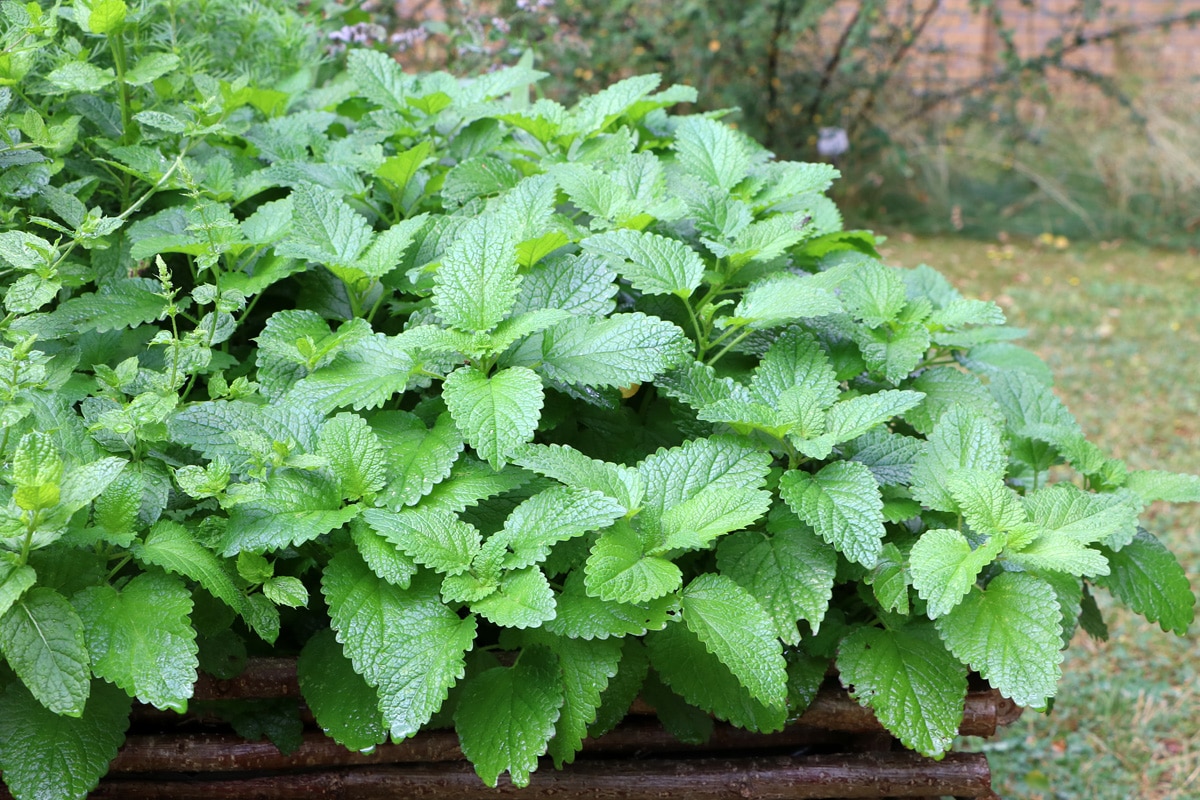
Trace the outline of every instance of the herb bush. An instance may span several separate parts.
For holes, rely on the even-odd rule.
[[[845,230],[825,191],[837,174],[829,165],[782,162],[715,116],[672,116],[667,109],[696,95],[647,75],[622,81],[570,107],[528,97],[540,74],[524,63],[464,81],[442,73],[408,75],[384,53],[352,49],[344,69],[265,63],[256,84],[180,58],[170,19],[201,19],[190,4],[101,1],[53,9],[3,2],[0,41],[0,263],[5,315],[0,326],[0,771],[16,797],[83,797],[121,745],[133,701],[183,712],[200,669],[228,678],[253,654],[296,653],[303,696],[330,737],[355,750],[452,724],[483,781],[526,784],[541,754],[568,764],[586,737],[612,728],[640,692],[682,740],[704,739],[714,717],[758,732],[776,731],[801,712],[830,667],[907,747],[938,757],[953,742],[971,670],[1022,705],[1044,709],[1054,695],[1062,649],[1078,625],[1103,636],[1095,587],[1182,636],[1194,615],[1186,574],[1137,516],[1151,500],[1200,501],[1200,478],[1129,470],[1091,445],[1051,391],[1049,373],[992,303],[963,298],[934,269],[896,270],[879,262],[871,234]],[[296,744],[299,720],[260,704],[223,709],[243,731],[270,731],[282,748]]]

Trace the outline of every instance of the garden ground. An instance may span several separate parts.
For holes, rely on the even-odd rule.
[[[996,300],[1014,323],[1030,331],[1025,344],[1038,352],[1055,372],[1057,392],[1078,419],[1088,437],[1133,468],[1200,473],[1200,255],[1149,250],[1120,242],[1082,247],[1048,236],[1036,241],[984,242],[896,235],[882,247],[888,263],[905,266],[927,263],[946,273],[965,294]],[[1111,637],[1099,643],[1079,632],[1063,666],[1065,677],[1050,715],[1030,713],[995,741],[966,743],[988,751],[998,793],[1013,800],[1128,800],[1178,800],[1200,797],[1200,688],[1195,671],[1200,659],[1200,639],[1166,634],[1125,612],[1105,605]],[[1194,589],[1200,588],[1200,506],[1152,507],[1148,525],[1182,559]]]

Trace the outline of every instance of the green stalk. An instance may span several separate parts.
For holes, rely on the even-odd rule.
[[[132,143],[132,112],[129,86],[125,80],[127,68],[127,59],[123,37],[119,28],[116,32],[107,34],[113,56],[119,91],[122,122],[121,144],[126,146]],[[131,180],[128,172],[122,172],[121,189],[121,206],[129,206],[131,186]]]

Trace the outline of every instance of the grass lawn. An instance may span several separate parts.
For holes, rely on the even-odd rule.
[[[955,239],[894,236],[882,248],[888,263],[911,267],[924,262],[945,272],[965,294],[999,302],[1013,323],[1030,331],[1023,343],[1040,353],[1055,373],[1057,392],[1092,439],[1111,455],[1125,459],[1130,468],[1200,473],[1200,255],[1152,251],[1129,245],[1056,248],[1039,242],[983,243]],[[1079,632],[1063,666],[1065,677],[1050,715],[1029,712],[999,739],[976,744],[989,754],[999,794],[1023,800],[1151,800],[1200,798],[1200,654],[1199,623],[1185,640],[1165,633],[1134,615],[1103,603],[1111,634],[1108,642],[1096,642]],[[1156,507],[1148,511],[1148,527],[1182,559],[1195,591],[1200,589],[1200,506]]]

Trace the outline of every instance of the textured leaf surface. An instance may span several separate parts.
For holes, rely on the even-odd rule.
[[[681,363],[689,354],[690,344],[682,330],[670,323],[639,313],[629,313],[598,320],[579,319],[557,326],[546,333],[543,343],[541,367],[549,378],[565,383],[588,386],[620,388],[649,381],[659,374]]]
[[[119,689],[102,681],[95,681],[90,688],[87,704],[78,718],[58,715],[47,709],[18,682],[11,682],[0,698],[0,766],[7,786],[17,800],[83,800],[96,786],[124,741],[132,700]]]
[[[343,497],[353,500],[376,493],[383,488],[386,478],[384,452],[378,438],[362,418],[352,413],[342,413],[331,418],[322,428],[316,453],[328,459],[330,467],[340,480]]]
[[[466,332],[489,331],[508,314],[516,299],[520,282],[516,252],[516,233],[511,220],[506,216],[490,214],[474,218],[465,226],[443,256],[442,263],[435,276],[434,305],[445,322],[455,328]]]
[[[599,492],[619,502],[626,512],[636,508],[640,502],[644,492],[642,480],[636,469],[591,458],[569,446],[530,444],[517,448],[514,454],[514,463],[571,487]]]
[[[35,584],[37,579],[35,571],[27,565],[18,565],[0,561],[0,618],[3,618],[6,613],[12,606],[30,588]]]
[[[973,470],[967,470],[948,477],[944,484],[971,528],[978,533],[991,534],[1012,530],[1027,523],[1027,516],[1020,497],[995,474]]]
[[[681,568],[666,559],[644,555],[644,545],[638,533],[628,523],[619,523],[601,534],[592,548],[585,567],[587,593],[607,601],[622,603],[640,603],[662,597],[678,589],[682,581]]]
[[[523,367],[509,367],[489,377],[475,367],[462,367],[446,377],[443,390],[443,397],[461,433],[481,457],[488,460],[496,470],[504,465],[511,450],[531,438],[539,420],[544,396],[541,380],[535,373]]]
[[[943,616],[958,604],[970,591],[983,568],[994,560],[1004,545],[1003,536],[992,536],[981,546],[973,550],[964,535],[954,529],[927,530],[913,546],[910,555],[910,566],[913,586],[928,603],[928,616],[933,619]]]
[[[234,507],[230,512],[228,528],[222,540],[222,555],[231,556],[243,551],[262,552],[302,544],[342,526],[359,513],[356,506],[342,507],[340,493],[333,481],[322,475],[291,470],[277,473],[266,483],[264,497]]]
[[[445,574],[458,574],[468,569],[482,542],[479,531],[448,510],[419,506],[398,512],[381,509],[366,509],[361,517],[378,533],[417,562]]]
[[[689,628],[722,663],[726,665],[753,697],[769,707],[785,706],[786,699],[786,666],[772,620],[751,594],[728,577],[710,573],[695,578],[682,592],[681,598],[684,620]]]
[[[333,558],[326,567],[321,587],[329,606],[332,625],[356,672],[379,691],[379,707],[396,741],[414,735],[442,705],[449,690],[465,673],[464,655],[474,642],[476,626],[474,615],[461,618],[442,603],[436,577],[431,572],[416,576],[408,589],[400,589],[379,579],[354,552],[346,551]]]
[[[1164,631],[1172,631],[1185,637],[1195,616],[1195,597],[1192,592],[1186,574],[1173,554],[1152,535],[1141,529],[1132,541],[1116,553],[1103,547],[1111,567],[1111,575],[1096,581],[1111,591],[1128,607],[1152,622],[1158,622]]]
[[[734,310],[733,320],[744,323],[755,329],[765,329],[800,320],[827,316],[841,312],[843,308],[837,297],[830,291],[808,277],[789,274],[761,281],[747,290]]]
[[[38,701],[55,714],[78,717],[83,713],[90,689],[90,662],[85,641],[83,624],[75,610],[65,598],[50,588],[38,587],[26,592],[0,620],[0,649],[9,665]]]
[[[946,651],[932,625],[922,624],[896,629],[860,628],[841,642],[837,659],[839,677],[860,703],[873,709],[880,722],[907,747],[928,756],[939,757],[948,750],[957,734],[963,715],[963,705],[967,689],[967,669],[955,657]]]
[[[807,620],[815,632],[823,619],[831,598],[837,560],[836,552],[807,528],[795,521],[790,524],[777,525],[772,533],[765,535],[755,532],[733,534],[721,541],[717,553],[720,573],[731,578],[750,593],[772,617],[777,637],[789,644],[798,644],[800,639],[797,620]]]
[[[463,438],[449,413],[440,415],[430,429],[416,416],[398,413],[374,418],[372,422],[384,448],[387,474],[387,483],[382,493],[385,503],[394,510],[414,504],[431,492],[434,486],[448,477],[464,446]]]
[[[787,715],[786,707],[766,705],[751,694],[725,664],[720,661],[686,625],[674,624],[646,637],[646,644],[655,671],[672,690],[692,705],[734,725],[753,731],[766,733],[782,729]]]
[[[696,116],[683,118],[677,128],[674,145],[679,163],[688,172],[723,190],[728,191],[745,177],[749,164],[749,158],[737,134],[725,124],[711,119]]]
[[[196,540],[191,529],[180,524],[164,520],[154,525],[142,543],[135,543],[131,549],[135,557],[144,563],[156,565],[176,574],[195,580],[208,592],[239,613],[244,609],[243,595],[216,555]]]
[[[1003,694],[1023,706],[1043,708],[1056,691],[1061,675],[1061,611],[1053,588],[1046,582],[1027,574],[1004,573],[993,580],[984,591],[974,587],[968,596],[949,613],[937,620],[937,628],[948,648],[956,657],[976,671]]]
[[[411,356],[399,346],[396,340],[376,335],[356,342],[344,350],[327,366],[315,371],[299,381],[285,396],[286,400],[302,407],[310,407],[319,413],[327,414],[338,408],[347,407],[359,410],[379,407],[405,388],[414,366]]]
[[[611,498],[599,492],[563,486],[547,489],[524,501],[513,510],[505,522],[501,535],[511,552],[504,557],[503,566],[507,569],[518,569],[545,560],[553,545],[591,531],[607,527],[625,514],[624,509]]]
[[[323,731],[349,750],[365,751],[386,740],[388,730],[379,708],[379,698],[375,690],[354,670],[351,662],[344,654],[332,629],[325,629],[312,636],[303,649],[297,661],[297,671],[301,693]]]
[[[528,785],[531,772],[537,768],[537,758],[546,752],[564,701],[556,656],[547,648],[533,647],[523,651],[517,663],[511,667],[496,667],[474,677],[465,685],[455,715],[455,726],[464,753],[474,766],[479,777],[489,786],[496,786],[500,774],[508,771],[514,786],[521,787]]]
[[[1087,492],[1071,484],[1056,484],[1031,493],[1025,497],[1025,506],[1033,522],[1044,532],[1073,539],[1082,544],[1102,542],[1110,546],[1127,543],[1136,534],[1139,509],[1125,497],[1118,494],[1097,494]]]
[[[686,298],[699,286],[705,266],[697,253],[681,241],[651,233],[623,229],[589,237],[579,244],[585,252],[605,257],[612,262],[621,276],[630,282],[633,288],[645,294],[672,294]]]
[[[1007,458],[999,430],[990,420],[974,415],[967,409],[954,408],[943,415],[914,464],[911,479],[914,498],[933,509],[956,512],[957,505],[949,489],[949,479],[965,470],[978,470],[984,474],[1003,478],[1007,465]]]
[[[589,595],[585,588],[583,572],[574,571],[567,578],[564,586],[556,601],[556,616],[544,624],[545,630],[560,636],[584,639],[604,639],[612,637],[639,636],[650,630],[659,630],[675,617],[679,607],[677,599],[671,595],[640,603],[617,603]]]
[[[869,469],[857,461],[833,462],[814,474],[793,470],[785,473],[780,484],[780,495],[798,517],[813,527],[818,534],[850,559],[869,568],[873,567],[882,549],[883,527],[883,503],[879,487]]]
[[[720,536],[749,526],[767,512],[771,502],[771,493],[757,489],[722,487],[709,488],[666,510],[661,519],[662,543],[650,552],[656,555],[676,549],[704,549]]]
[[[706,489],[756,489],[763,485],[770,467],[770,455],[747,446],[737,439],[722,437],[690,440],[679,447],[658,450],[637,466],[646,487],[645,508],[659,517],[664,511],[689,499]]]
[[[1200,475],[1173,473],[1154,470],[1140,470],[1130,472],[1125,486],[1147,503],[1162,500],[1170,502],[1200,502]]]
[[[544,574],[538,567],[528,567],[524,569],[504,573],[496,590],[479,600],[471,603],[471,609],[497,625],[510,628],[525,628],[536,627],[555,617],[555,596]]]
[[[78,602],[85,623],[87,642],[96,676],[112,682],[142,702],[183,713],[192,694],[198,667],[196,634],[190,623],[192,595],[177,578],[159,573],[145,573],[135,577],[119,591],[107,585],[89,588],[83,592]]]

